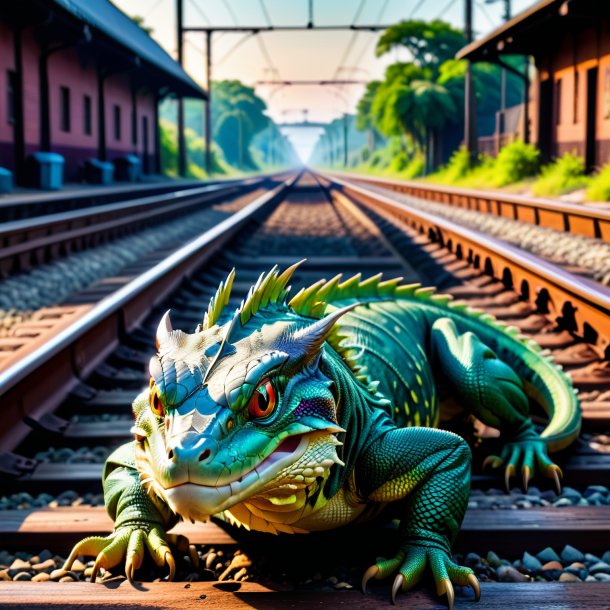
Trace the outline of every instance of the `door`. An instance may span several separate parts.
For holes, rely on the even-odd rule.
[[[586,168],[588,172],[593,171],[597,164],[597,147],[596,136],[597,114],[598,75],[598,68],[594,67],[587,71],[587,94],[586,125],[586,133],[585,156]]]
[[[149,132],[148,117],[143,115],[142,120],[142,132],[143,154],[143,173],[148,174],[150,170],[149,149]]]

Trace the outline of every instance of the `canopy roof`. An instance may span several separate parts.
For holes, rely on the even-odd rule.
[[[206,93],[159,44],[155,41],[140,27],[124,13],[108,0],[53,0],[54,3],[91,28],[101,33],[129,51],[133,52],[142,62],[157,70],[161,71],[167,79],[167,86],[178,94],[186,96],[207,99]]]

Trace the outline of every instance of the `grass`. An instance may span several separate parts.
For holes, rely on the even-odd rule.
[[[575,154],[567,153],[552,163],[543,167],[539,176],[532,185],[532,193],[536,196],[540,197],[559,196],[585,187],[592,181],[585,173],[585,167],[584,160]],[[610,172],[608,175],[608,185],[610,188]]]
[[[591,178],[589,184],[586,195],[586,199],[592,201],[610,201],[610,164],[603,166],[599,173]]]

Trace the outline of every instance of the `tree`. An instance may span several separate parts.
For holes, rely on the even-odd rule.
[[[137,25],[145,32],[150,36],[151,36],[153,32],[153,28],[145,25],[145,18],[141,16],[135,15],[131,17],[132,21]]]
[[[445,61],[453,58],[459,49],[464,46],[463,32],[440,20],[428,22],[417,20],[410,20],[401,22],[388,28],[380,38],[376,48],[376,55],[380,57],[397,47],[406,47],[412,56],[414,65],[431,69],[435,75],[439,66]]]

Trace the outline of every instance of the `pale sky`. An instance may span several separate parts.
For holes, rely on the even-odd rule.
[[[369,80],[382,78],[386,65],[408,57],[398,51],[377,59],[373,50],[380,33],[306,31],[301,32],[269,32],[256,35],[228,33],[215,33],[213,41],[213,80],[237,79],[251,86],[260,80],[346,79]],[[315,24],[391,24],[407,18],[435,19],[440,18],[458,27],[463,26],[464,0],[313,0]],[[273,25],[307,24],[309,0],[184,0],[185,26],[264,26],[268,24],[267,15]],[[257,85],[257,94],[266,101],[269,115],[278,123],[303,120],[303,110],[307,108],[309,120],[326,122],[346,112],[354,112],[365,85],[276,87]],[[126,14],[143,16],[146,25],[153,28],[153,36],[172,56],[176,58],[175,0],[113,0]],[[204,33],[188,33],[185,48],[185,69],[196,81],[205,86],[205,50]],[[477,37],[487,33],[502,22],[504,0],[474,0],[474,26]],[[292,130],[290,137],[301,157],[306,159],[318,136],[314,130]],[[515,14],[534,4],[534,0],[512,0],[512,10]]]

